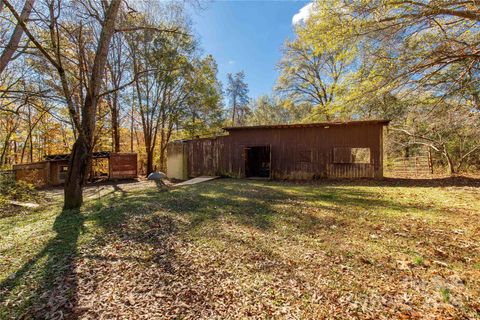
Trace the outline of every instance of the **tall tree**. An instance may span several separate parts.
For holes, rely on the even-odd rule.
[[[112,150],[115,152],[120,152],[120,129],[121,109],[122,91],[120,88],[124,89],[124,79],[128,73],[129,62],[126,53],[127,49],[123,34],[117,33],[112,37],[111,49],[108,56],[106,72],[106,77],[105,75],[107,90],[112,93],[106,94],[106,98],[110,112],[112,144]]]
[[[83,102],[80,108],[80,113],[75,107],[71,88],[64,65],[65,58],[62,53],[61,32],[68,30],[61,25],[60,17],[64,3],[53,1],[47,3],[48,14],[46,20],[50,28],[50,43],[45,43],[40,35],[35,35],[22,19],[8,0],[3,1],[25,33],[41,54],[55,69],[61,82],[64,96],[69,111],[78,132],[78,136],[73,146],[70,158],[68,174],[66,178],[64,193],[64,209],[79,208],[83,201],[82,189],[85,183],[89,164],[91,160],[92,145],[95,132],[95,119],[97,107],[100,96],[100,92],[111,39],[115,31],[115,24],[120,13],[121,0],[113,0],[106,5],[103,18],[96,16],[100,19],[99,34],[91,68],[83,70],[87,79],[86,90],[82,98]],[[85,4],[87,8],[90,4]]]
[[[112,0],[106,10],[103,22],[92,68],[82,109],[82,120],[79,132],[79,136],[73,146],[70,158],[68,174],[65,183],[65,191],[64,208],[68,209],[80,207],[83,201],[83,194],[82,189],[84,185],[87,174],[88,167],[91,160],[91,154],[93,147],[93,139],[95,132],[95,116],[106,63],[111,39],[115,31],[115,24],[120,10],[121,0]]]
[[[218,68],[213,56],[209,55],[202,59],[195,59],[193,62],[193,68],[188,77],[188,91],[190,92],[186,104],[187,105],[185,117],[181,124],[188,133],[189,137],[194,138],[195,136],[216,134],[221,131],[221,127],[223,123],[222,86],[217,78]]]
[[[82,201],[78,198],[71,204],[72,193],[78,193],[87,175],[78,173],[82,170],[77,160],[82,157],[81,163],[87,163],[87,169],[91,166],[90,153],[94,150],[119,150],[125,136],[130,138],[130,151],[139,153],[140,164],[145,161],[150,172],[158,162],[161,170],[165,169],[166,145],[173,136],[217,133],[223,120],[221,86],[217,78],[217,66],[212,56],[199,57],[195,39],[189,34],[182,4],[176,1],[166,2],[150,1],[130,2],[116,16],[115,28],[111,27],[109,10],[114,3],[110,1],[96,1],[48,0],[36,1],[28,19],[16,12],[32,2],[1,0],[0,39],[3,45],[0,54],[5,56],[15,27],[23,32],[26,41],[20,41],[8,67],[0,75],[0,160],[2,167],[8,168],[19,161],[40,161],[46,153],[68,153],[74,144],[71,173],[67,186],[65,207],[76,206]],[[110,44],[102,47],[107,29],[112,30]],[[127,114],[131,134],[127,134],[126,121],[121,121]],[[102,63],[105,51],[107,59]]]
[[[229,98],[230,102],[231,113],[232,125],[236,125],[238,124],[242,125],[245,121],[246,116],[248,112],[248,105],[249,101],[248,92],[249,92],[248,85],[245,81],[245,73],[242,71],[234,74],[227,74],[227,84],[226,93]]]
[[[343,81],[348,71],[347,67],[351,61],[351,52],[342,46],[329,47],[327,44],[327,39],[320,34],[313,42],[309,33],[310,22],[304,27],[298,26],[296,30],[297,34],[297,40],[286,43],[283,57],[279,64],[279,68],[281,72],[276,89],[297,103],[308,103],[312,105],[314,113],[315,120],[329,120],[339,116],[339,111],[335,105],[337,97],[342,94],[343,86]],[[318,42],[325,43],[317,48]]]
[[[311,49],[310,58],[319,53],[346,48],[347,58],[351,61],[346,69],[344,90],[338,92],[335,105],[346,109],[346,116],[358,118],[389,118],[393,120],[391,125],[398,129],[390,136],[395,143],[394,152],[408,154],[419,145],[438,153],[450,172],[454,172],[475,154],[479,151],[475,143],[478,127],[471,122],[479,111],[480,51],[480,40],[479,9],[475,1],[392,1],[388,0],[372,1],[361,1],[328,0],[315,2],[310,15],[304,24],[297,29],[298,40],[309,45]],[[455,127],[446,125],[448,116],[456,118]],[[462,133],[462,138],[454,132]],[[458,160],[462,165],[456,165]]]
[[[253,125],[283,124],[292,122],[293,118],[291,114],[287,104],[283,101],[277,100],[269,96],[265,95],[261,96],[252,102],[252,111],[248,119],[248,124]]]
[[[13,57],[14,53],[18,50],[19,46],[23,33],[23,29],[20,23],[26,24],[34,5],[35,0],[26,0],[23,8],[21,13],[19,17],[21,22],[17,22],[15,27],[5,48],[0,56],[0,75],[3,72]],[[3,7],[3,0],[2,5]]]
[[[163,32],[151,33],[150,29],[161,29],[163,25],[147,16],[142,18],[142,24],[146,26],[146,30],[129,36],[128,41],[132,63],[133,73],[139,75],[135,80],[135,97],[143,133],[145,151],[146,155],[146,174],[152,173],[154,169],[154,156],[158,146],[157,142],[160,137],[160,168],[164,171],[166,145],[170,139],[173,130],[174,124],[178,122],[185,108],[185,104],[190,93],[187,89],[188,85],[187,77],[192,71],[191,60],[195,47],[192,37],[177,27],[175,32]]]
[[[467,86],[478,88],[479,79],[480,49],[479,35],[480,31],[478,3],[474,0],[466,1],[393,1],[389,0],[348,2],[341,0],[315,1],[315,9],[307,23],[311,42],[317,50],[322,48],[324,43],[313,41],[319,37],[333,39],[336,44],[348,44],[358,49],[361,62],[357,66],[357,70],[361,72],[362,80],[367,80],[371,87],[359,90],[364,97],[366,93],[384,92],[386,90],[401,90],[405,96],[425,90],[434,91],[438,101],[457,93]],[[444,76],[455,72],[455,77]]]

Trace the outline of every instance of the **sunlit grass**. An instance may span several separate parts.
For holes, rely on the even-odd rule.
[[[181,243],[189,243],[185,251],[194,264],[207,265],[229,275],[239,282],[243,293],[252,297],[262,288],[268,289],[266,293],[274,306],[281,306],[285,301],[305,304],[306,310],[314,311],[315,292],[307,290],[295,299],[288,293],[291,288],[276,289],[275,285],[289,277],[297,283],[307,282],[313,288],[319,286],[341,295],[345,292],[364,298],[374,288],[381,291],[388,284],[398,281],[396,274],[414,266],[423,267],[414,269],[427,284],[434,275],[438,266],[447,265],[448,270],[470,279],[463,291],[472,295],[478,282],[479,258],[473,248],[480,240],[476,223],[480,215],[480,193],[476,187],[446,187],[392,186],[374,183],[299,184],[262,181],[230,180],[226,179],[171,190],[152,188],[127,192],[118,191],[97,199],[88,201],[79,213],[61,212],[61,203],[52,203],[47,207],[19,216],[0,218],[0,241],[1,263],[0,267],[1,297],[0,318],[16,318],[47,297],[57,278],[68,272],[68,266],[86,250],[96,250],[112,242],[111,233],[121,235],[127,228],[136,228],[136,233],[149,232],[149,219],[156,217],[169,217],[176,226],[175,239]],[[444,304],[459,296],[455,288],[440,295]],[[438,285],[428,285],[421,294],[439,297]],[[135,256],[150,259],[151,251],[139,252]]]

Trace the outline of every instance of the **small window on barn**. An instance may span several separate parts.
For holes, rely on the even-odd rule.
[[[334,163],[370,163],[370,148],[358,148],[338,147],[334,147],[333,157]]]
[[[351,149],[352,159],[352,163],[370,163],[370,148],[353,148]]]
[[[297,162],[311,163],[312,161],[312,154],[311,150],[303,150],[298,152]]]
[[[66,175],[68,171],[68,165],[60,165],[59,168],[59,180],[60,182],[64,182],[66,178]]]

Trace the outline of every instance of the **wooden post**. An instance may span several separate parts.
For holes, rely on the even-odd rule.
[[[430,171],[430,172],[433,176],[433,164],[432,155],[431,148],[428,148],[428,163]]]
[[[412,172],[413,170],[413,176],[416,177],[418,176],[418,158],[416,155],[413,159],[414,163],[413,162],[413,167]],[[411,163],[410,166],[411,167],[412,167]]]
[[[109,157],[107,158],[108,160],[109,171],[108,176],[108,180],[110,180],[112,176],[112,157],[114,157],[114,153],[110,153]]]
[[[52,184],[51,177],[51,163],[52,162],[48,161],[46,163],[46,185],[50,185]]]

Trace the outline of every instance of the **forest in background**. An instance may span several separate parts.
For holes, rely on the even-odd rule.
[[[388,143],[388,158],[424,155],[430,151],[439,165],[450,173],[478,171],[480,167],[480,64],[480,9],[475,1],[350,1],[330,0],[311,3],[309,18],[295,25],[295,39],[286,39],[282,59],[278,63],[279,76],[274,92],[256,99],[250,99],[244,72],[229,74],[227,83],[220,83],[215,58],[202,50],[187,13],[186,6],[203,6],[199,3],[153,1],[129,2],[114,1],[2,0],[0,4],[0,167],[8,170],[13,164],[40,161],[47,154],[70,153],[75,143],[88,151],[138,152],[141,173],[146,174],[155,170],[165,170],[166,145],[171,140],[222,134],[222,126],[372,119],[391,119]],[[111,25],[109,39],[105,31],[112,9],[118,10]]]
[[[202,55],[197,41],[188,26],[189,20],[185,13],[185,5],[179,2],[146,1],[133,3],[134,7],[124,4],[110,43],[98,94],[98,104],[93,118],[96,124],[91,145],[92,151],[139,152],[142,173],[164,169],[166,144],[173,138],[206,134],[221,127],[223,116],[222,90],[217,78],[217,65],[212,55]],[[7,67],[1,70],[0,112],[2,121],[0,162],[3,168],[9,168],[12,164],[39,161],[47,154],[70,153],[82,127],[82,109],[89,86],[100,30],[98,23],[107,8],[104,2],[78,1],[28,1],[17,1],[14,9],[30,21],[28,27],[47,53],[48,57],[34,44],[31,38],[21,34]],[[17,35],[18,22],[8,8],[2,8],[2,59]]]

